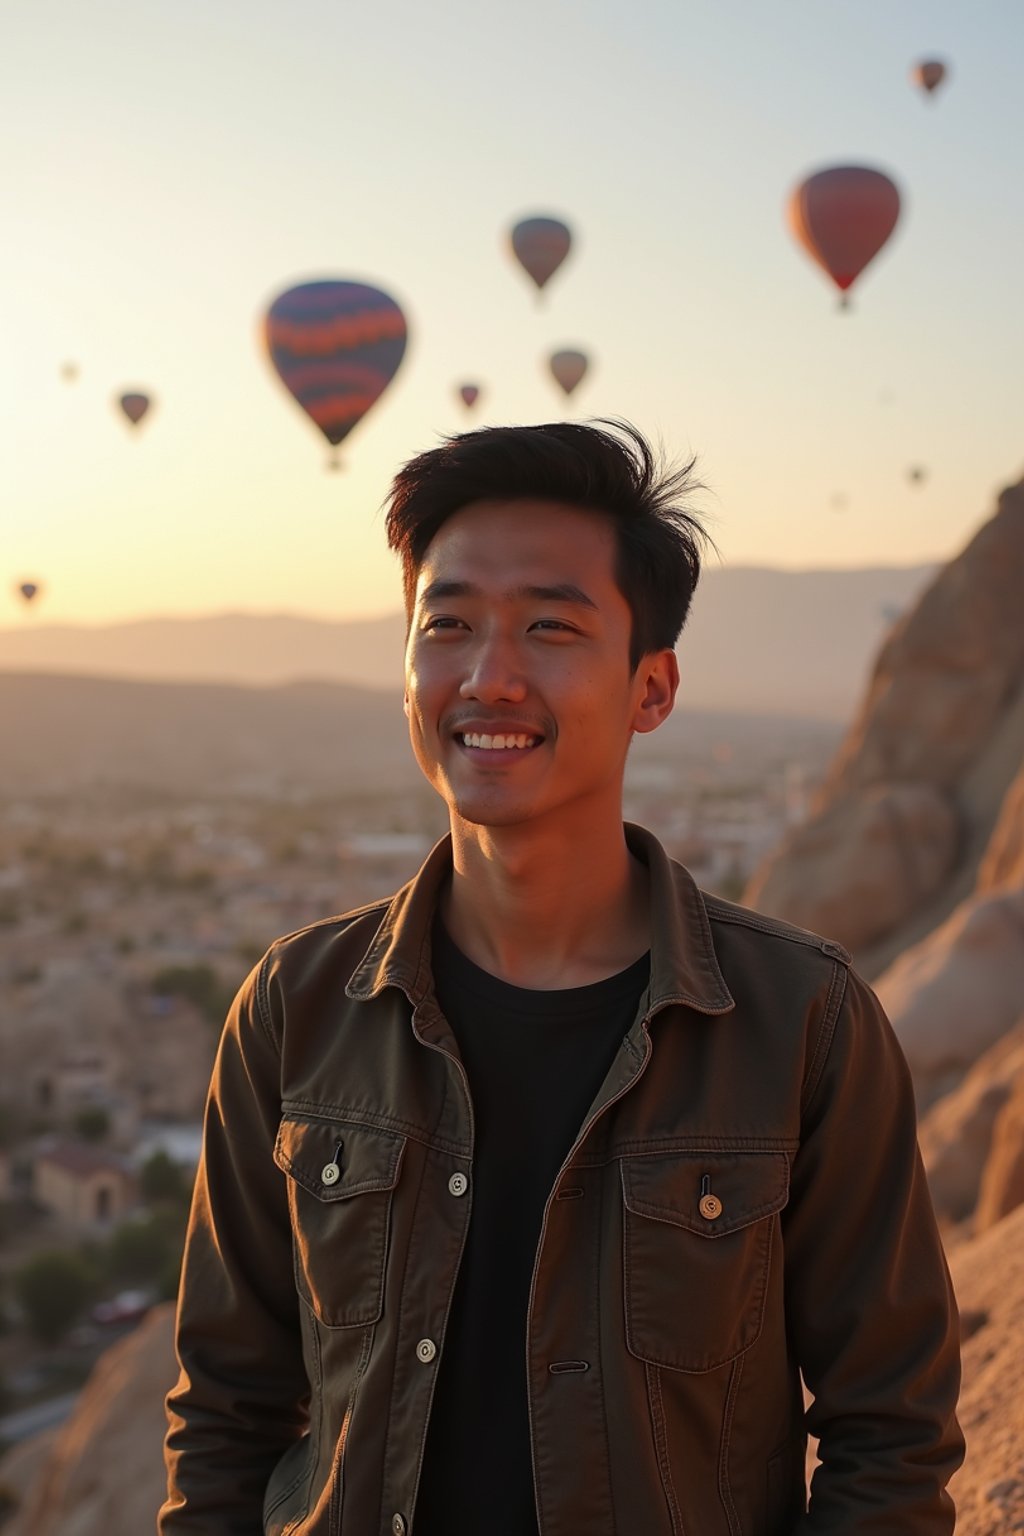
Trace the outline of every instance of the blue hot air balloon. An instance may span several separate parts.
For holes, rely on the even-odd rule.
[[[367,284],[341,280],[319,280],[296,285],[281,293],[270,305],[265,320],[265,339],[269,356],[282,382],[333,448],[339,446],[386,389],[402,361],[407,342],[407,324],[400,306],[387,294]]]

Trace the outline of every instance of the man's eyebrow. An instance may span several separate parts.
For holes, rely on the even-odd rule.
[[[546,585],[525,584],[505,591],[502,595],[504,601],[521,601],[532,600],[573,605],[597,611],[597,604],[581,588],[569,582]],[[481,589],[471,582],[438,578],[426,587],[420,597],[421,603],[428,605],[447,598],[480,597],[484,595]]]

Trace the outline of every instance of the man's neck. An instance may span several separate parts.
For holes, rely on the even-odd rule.
[[[452,821],[454,876],[441,895],[441,917],[452,940],[475,964],[512,984],[533,989],[559,989],[590,984],[625,969],[644,954],[650,945],[648,870],[628,850],[621,820],[588,828],[584,837],[567,824],[489,828]]]

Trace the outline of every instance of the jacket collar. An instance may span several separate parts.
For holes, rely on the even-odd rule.
[[[651,879],[651,978],[647,1016],[670,1004],[684,1004],[711,1016],[726,1013],[735,1006],[719,966],[703,896],[686,867],[669,858],[659,841],[645,828],[625,822],[626,844],[649,868]],[[390,985],[400,987],[416,1007],[433,990],[430,963],[430,931],[439,888],[452,868],[451,838],[445,835],[432,850],[416,876],[392,898],[376,934],[345,988],[349,998],[368,1001]]]

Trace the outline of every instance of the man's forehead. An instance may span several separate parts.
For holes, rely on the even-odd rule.
[[[614,533],[605,516],[559,503],[527,500],[477,502],[456,512],[442,525],[425,551],[416,586],[420,594],[440,581],[523,592],[527,587],[573,587],[587,590],[609,583],[614,586]]]

